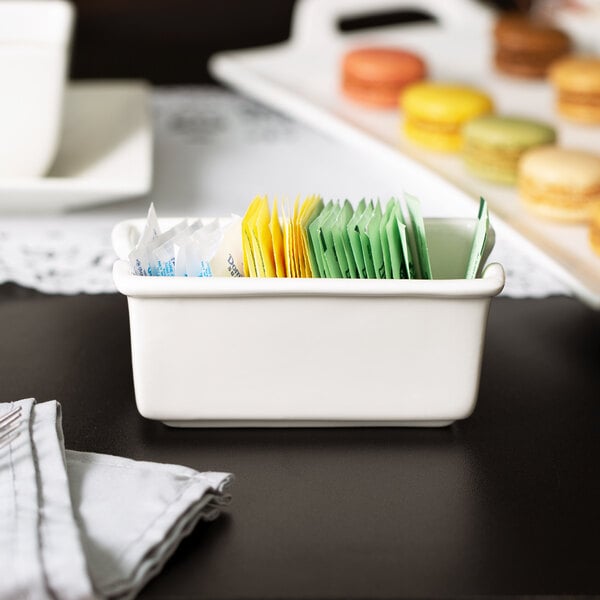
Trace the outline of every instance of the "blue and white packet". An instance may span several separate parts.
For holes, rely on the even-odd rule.
[[[198,219],[189,224],[185,219],[165,232],[161,232],[154,208],[151,204],[144,230],[136,246],[129,255],[129,260],[133,274],[144,276],[227,277],[244,277],[243,254],[241,239],[241,217],[233,214],[228,217],[217,218],[206,221]]]

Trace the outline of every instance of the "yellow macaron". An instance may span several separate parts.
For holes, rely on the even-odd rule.
[[[459,151],[462,147],[462,126],[473,118],[493,112],[493,102],[488,95],[474,88],[460,85],[432,83],[418,83],[407,87],[400,100],[405,114],[404,131],[408,139],[429,149],[452,152]]]

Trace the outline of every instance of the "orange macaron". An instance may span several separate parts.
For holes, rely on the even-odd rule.
[[[394,48],[371,47],[354,49],[344,56],[342,66],[342,91],[349,98],[366,106],[385,108],[397,108],[399,96],[404,87],[426,77],[427,69],[424,60],[416,54],[408,51]]]

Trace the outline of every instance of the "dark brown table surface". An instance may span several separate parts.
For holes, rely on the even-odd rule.
[[[47,296],[12,285],[0,286],[0,401],[35,396],[39,401],[56,398],[64,407],[64,429],[68,448],[117,454],[140,459],[183,464],[201,470],[219,470],[235,472],[234,501],[227,514],[214,523],[202,524],[183,542],[162,573],[143,591],[142,598],[375,598],[545,594],[600,594],[599,546],[600,534],[600,316],[572,299],[521,300],[497,299],[492,303],[478,404],[472,418],[444,429],[268,429],[178,430],[145,420],[136,413],[130,363],[127,304],[119,295],[61,297]]]

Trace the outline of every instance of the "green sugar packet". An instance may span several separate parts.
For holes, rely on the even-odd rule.
[[[326,256],[327,245],[323,230],[323,226],[335,208],[335,206],[331,200],[328,204],[329,210],[324,214],[319,223],[317,234],[318,245],[316,249],[317,253],[317,256],[320,256],[321,263],[323,267],[323,272],[322,277],[327,278],[331,277]]]
[[[474,236],[467,268],[465,278],[470,279],[477,277],[487,242],[489,227],[489,213],[486,200],[481,196],[478,217],[478,221]]]
[[[311,262],[311,267],[313,267],[313,275],[318,273],[318,277],[323,278],[328,276],[325,264],[324,255],[324,242],[321,235],[321,228],[322,224],[326,219],[333,208],[333,204],[330,200],[324,207],[316,218],[312,221],[308,227],[308,236],[312,249],[311,254],[314,254],[314,260],[316,264],[316,270]]]
[[[333,225],[332,229],[333,239],[340,270],[343,278],[357,278],[357,270],[349,240],[347,230],[347,226],[354,213],[352,206],[348,200],[345,201],[339,212],[336,220]]]
[[[324,205],[321,198],[313,213],[309,216],[307,221],[304,226],[305,228],[305,237],[307,241],[310,266],[314,277],[321,277],[315,250],[310,233],[310,227],[323,211],[324,209]]]
[[[414,279],[414,267],[408,245],[406,233],[406,226],[404,222],[398,201],[395,199],[391,199],[392,208],[386,212],[388,219],[385,226],[387,239],[390,251],[390,260],[393,279]]]
[[[339,263],[334,243],[333,230],[334,225],[341,211],[340,204],[336,202],[321,226],[321,238],[324,244],[324,260],[325,268],[328,273],[328,277],[337,278],[342,278],[342,272]]]
[[[368,278],[372,279],[376,278],[375,268],[373,262],[372,251],[370,241],[367,234],[367,230],[369,223],[373,217],[375,212],[373,201],[370,201],[362,215],[357,225],[361,246],[364,263]]]
[[[386,278],[386,274],[381,237],[381,224],[383,217],[380,201],[378,200],[371,218],[366,227],[366,233],[370,243],[371,253],[376,279],[382,279]]]
[[[366,279],[368,276],[363,255],[360,237],[358,229],[358,224],[362,216],[366,209],[366,200],[362,198],[347,226],[347,232],[354,259],[357,269],[358,277],[361,278]]]
[[[426,238],[424,224],[418,199],[404,192],[402,207],[404,213],[407,232],[408,240],[415,266],[416,273],[418,278],[427,279],[432,278],[429,254]]]
[[[394,208],[394,199],[392,198],[387,203],[385,212],[380,222],[380,238],[382,249],[382,257],[384,262],[385,278],[391,279],[393,276],[391,261],[390,246],[387,231],[387,224],[390,218],[390,216]]]

